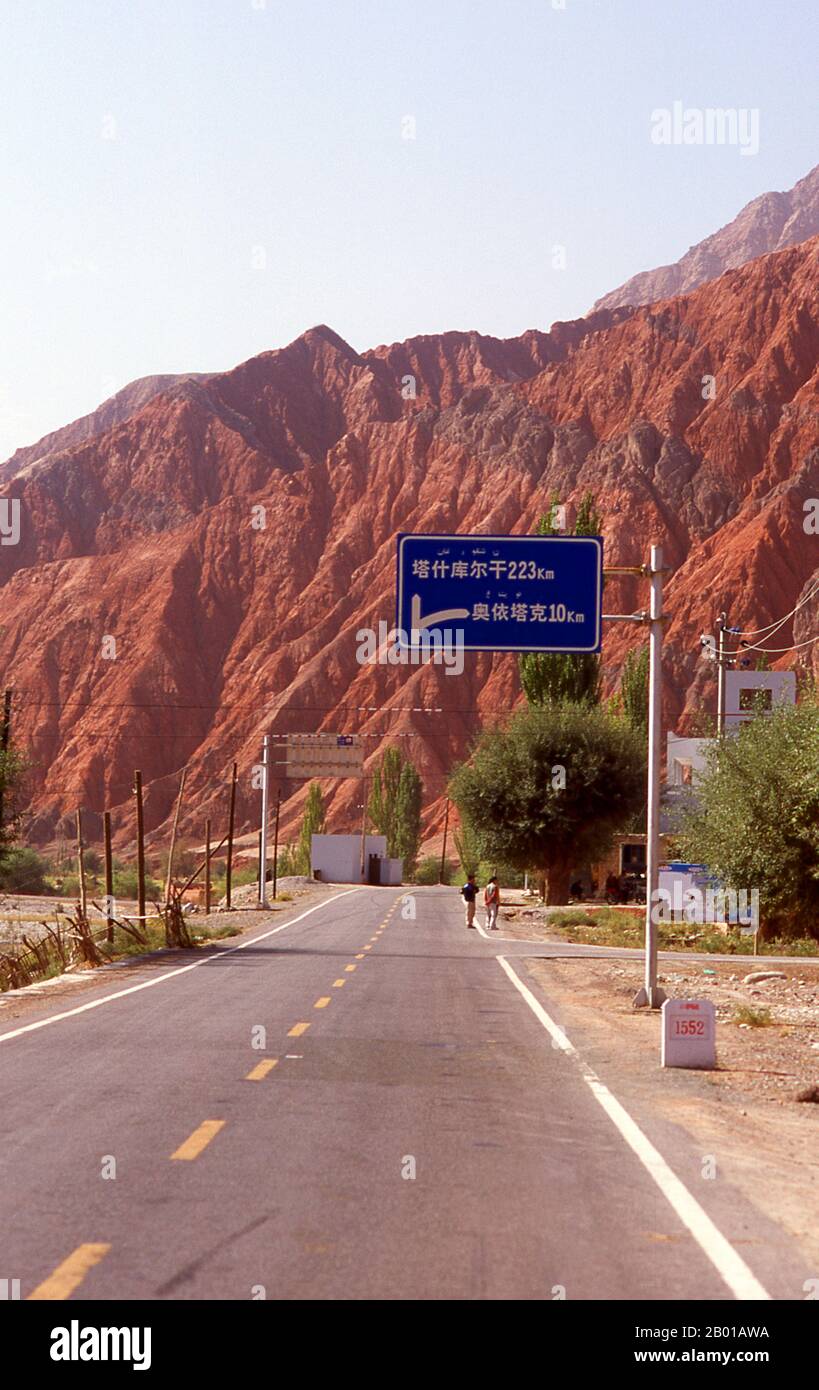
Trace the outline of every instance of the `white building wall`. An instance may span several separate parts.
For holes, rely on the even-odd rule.
[[[311,839],[311,872],[320,871],[322,880],[337,883],[361,883],[361,836],[357,834],[346,835],[312,834]],[[386,856],[386,836],[366,835],[365,840],[365,868],[370,853]]]
[[[741,691],[770,690],[772,706],[796,703],[796,676],[794,671],[764,671],[734,670],[725,672],[725,730],[734,729],[755,716],[754,710],[741,710],[740,705]]]

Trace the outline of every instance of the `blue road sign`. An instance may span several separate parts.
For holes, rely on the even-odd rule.
[[[572,537],[399,534],[397,558],[397,627],[407,635],[407,646],[420,646],[420,634],[427,630],[450,631],[466,650],[490,651],[595,652],[600,651],[603,544],[601,537]]]

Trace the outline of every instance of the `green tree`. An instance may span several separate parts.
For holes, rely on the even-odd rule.
[[[522,870],[546,872],[548,903],[566,902],[572,871],[606,853],[614,833],[629,822],[644,800],[645,750],[640,738],[629,725],[599,707],[564,702],[528,707],[515,714],[506,727],[488,731],[479,738],[470,760],[455,769],[448,792],[475,833],[483,859]]]
[[[19,827],[20,815],[20,807],[18,803],[24,777],[27,770],[27,761],[11,743],[5,751],[0,750],[0,806],[2,810],[0,817],[0,863],[11,846]]]
[[[808,934],[819,939],[819,703],[813,698],[796,706],[780,706],[743,724],[737,732],[722,737],[706,754],[706,769],[697,784],[697,802],[686,814],[678,840],[682,852],[694,861],[706,863],[727,888],[749,892],[757,888],[767,934]]]
[[[543,705],[550,702],[564,700],[591,705],[598,705],[601,688],[601,666],[599,656],[592,653],[547,653],[527,652],[519,656],[519,669],[522,688],[530,705]],[[596,508],[595,496],[588,491],[583,497],[578,508],[573,532],[575,536],[600,534],[601,517]],[[557,534],[555,513],[559,502],[557,494],[553,494],[549,512],[541,516],[535,534],[548,536]]]
[[[408,877],[413,873],[417,861],[421,838],[422,785],[419,775],[413,764],[407,760],[402,768],[396,796],[393,847],[388,849],[389,856],[400,857],[403,861],[404,876]]]
[[[421,814],[423,791],[421,780],[413,764],[396,747],[388,747],[374,773],[367,814],[377,833],[386,836],[388,857],[403,857],[405,875],[409,876],[416,864],[421,837]]]
[[[295,859],[296,872],[303,875],[309,875],[311,871],[311,838],[313,834],[321,834],[324,830],[326,819],[326,811],[320,787],[317,782],[311,782],[309,787],[305,805],[305,809],[300,828]]]
[[[49,868],[48,861],[30,847],[9,847],[0,861],[0,891],[30,894],[38,894],[48,892],[49,888],[46,878]]]
[[[631,727],[643,737],[647,739],[648,729],[649,655],[649,648],[645,646],[639,650],[633,649],[628,652],[622,669],[620,681],[620,693],[624,715]]]
[[[458,856],[460,869],[465,877],[470,873],[477,873],[480,857],[480,846],[478,838],[461,808],[460,809],[461,826],[453,831],[453,839]]]

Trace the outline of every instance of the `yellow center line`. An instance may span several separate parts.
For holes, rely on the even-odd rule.
[[[183,1142],[171,1156],[172,1160],[193,1160],[198,1156],[224,1126],[226,1122],[222,1120],[208,1120],[199,1125],[195,1131]]]
[[[318,1009],[327,1007],[331,1001],[331,998],[329,996],[325,996],[318,999],[314,1005],[314,1008]]]
[[[363,953],[360,953],[355,956],[355,960],[360,960],[364,958],[364,957]]]
[[[371,949],[371,945],[368,944],[363,947],[363,952],[369,951]]]
[[[259,1062],[247,1075],[245,1079],[251,1081],[261,1081],[277,1064],[278,1059],[267,1059]]]
[[[296,1037],[300,1036],[307,1031],[310,1026],[309,1022],[299,1022],[290,1029],[287,1036]]]
[[[66,1300],[82,1282],[91,1269],[106,1255],[111,1248],[110,1244],[96,1243],[87,1243],[79,1246],[41,1283],[28,1296],[28,1300]]]
[[[355,971],[357,967],[355,964],[347,964],[345,967],[345,971],[349,973]]]
[[[333,988],[339,988],[344,986],[346,982],[344,979],[339,978],[333,982]]]

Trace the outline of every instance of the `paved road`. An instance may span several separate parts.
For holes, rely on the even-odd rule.
[[[529,977],[522,957],[547,952],[466,932],[453,890],[415,889],[416,919],[405,921],[397,889],[360,889],[337,895],[282,926],[276,917],[213,958],[175,957],[119,971],[81,996],[64,996],[17,1020],[0,1020],[0,1278],[19,1279],[22,1298],[148,1299],[512,1299],[664,1299],[799,1298],[808,1270],[783,1234],[724,1184],[697,1182],[703,1160],[683,1131],[618,1104],[616,1082],[592,1076],[548,1029],[549,1003]]]

